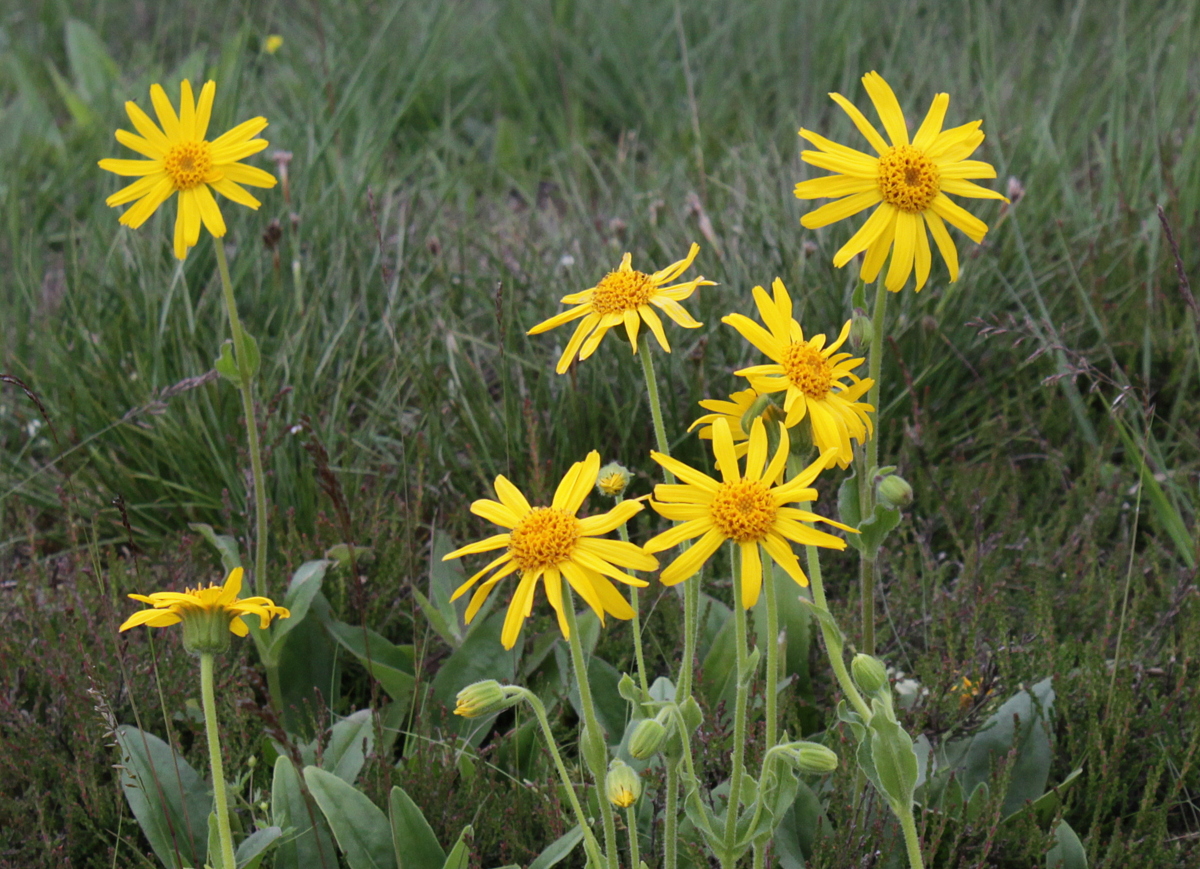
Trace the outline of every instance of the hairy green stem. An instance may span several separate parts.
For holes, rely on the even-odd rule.
[[[587,731],[583,738],[603,748],[607,755],[603,733],[598,721],[587,673],[586,664],[574,609],[574,599],[568,583],[563,581],[562,605],[569,630],[569,645]],[[599,761],[590,745],[584,744],[581,749],[586,763],[590,769],[597,788],[605,838],[605,852],[609,869],[618,869],[618,855],[615,823],[613,809],[605,793],[606,764]]]
[[[679,760],[667,760],[665,785],[666,791],[664,827],[664,844],[663,848],[664,858],[663,869],[677,869],[677,839],[679,775]]]
[[[638,827],[635,806],[631,805],[625,809],[625,816],[629,840],[630,854],[630,866],[634,869],[638,869],[640,858],[640,852],[638,838]]]
[[[747,727],[747,706],[749,683],[747,644],[747,621],[741,585],[741,570],[735,572],[732,583],[733,588],[736,643],[736,662],[737,686],[734,716],[734,730],[730,785],[724,832],[724,846],[726,854],[722,856],[722,866],[731,869],[737,862],[727,857],[734,849],[740,795],[744,770],[744,755]]]
[[[875,410],[875,433],[866,443],[864,462],[858,466],[858,478],[860,517],[865,519],[873,514],[875,503],[872,472],[878,465],[878,441],[880,434],[880,405],[882,349],[888,294],[883,277],[877,283],[872,323],[872,335],[868,359],[869,375],[873,382],[868,394],[868,402]],[[876,559],[860,555],[860,575],[862,650],[869,655],[875,655],[875,589],[877,573]],[[857,452],[856,458],[862,456],[863,452]]]
[[[629,586],[630,602],[633,613],[631,621],[631,629],[633,634],[636,665],[639,681],[639,685],[644,696],[649,696],[649,688],[644,659],[643,645],[641,631],[639,589],[635,586]],[[618,529],[618,533],[621,540],[626,543],[630,542],[627,523],[623,523]],[[619,495],[615,499],[618,504],[623,500],[623,496]]]
[[[230,823],[218,727],[214,689],[214,654],[201,652],[200,661],[202,701],[213,786],[214,799],[221,850],[222,869],[235,869],[236,865]]]
[[[556,744],[544,705],[534,693],[523,688],[520,694],[533,710],[538,720],[545,740],[579,825],[584,835],[584,845],[589,858],[589,863],[597,867],[604,863],[599,844],[592,831],[585,813],[576,793],[575,788]],[[601,803],[606,802],[601,795]]]
[[[778,659],[779,617],[777,595],[774,579],[774,570],[764,561],[763,578],[767,619],[766,653],[765,742],[764,751],[774,747],[778,742],[777,699],[779,663]]]
[[[917,831],[911,801],[898,816],[905,840],[910,869],[923,869],[923,859],[920,846],[919,836]]]
[[[267,524],[267,505],[264,474],[253,397],[253,385],[245,333],[242,328],[238,312],[223,243],[220,239],[214,239],[214,245],[240,378],[239,388],[241,393],[245,419],[254,490],[256,524],[255,539],[255,565],[252,587],[261,595],[269,595],[266,573],[266,562],[268,535]]]
[[[843,652],[843,641],[836,628],[822,619],[818,619],[831,665],[839,684],[847,698],[864,721],[870,721],[871,710],[857,689],[846,667]],[[805,550],[811,589],[816,606],[828,612],[828,607],[824,591],[818,548],[807,544]],[[806,506],[801,504],[802,509]]]

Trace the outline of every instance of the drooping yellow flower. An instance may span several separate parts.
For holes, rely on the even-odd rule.
[[[266,148],[269,142],[255,138],[269,123],[262,116],[245,121],[209,143],[206,138],[216,86],[212,80],[204,84],[198,101],[194,101],[190,81],[181,81],[180,110],[178,116],[162,86],[151,85],[151,98],[159,123],[155,124],[144,111],[131,101],[124,106],[139,136],[119,128],[115,134],[117,141],[150,159],[146,160],[100,159],[99,167],[122,176],[140,176],[138,180],[108,197],[105,204],[112,206],[135,203],[119,217],[119,222],[136,230],[173,194],[179,193],[173,248],[176,258],[185,259],[188,249],[197,244],[202,223],[214,237],[223,237],[227,228],[212,192],[218,193],[237,203],[257,210],[261,203],[240,185],[268,188],[276,185],[276,178],[263,170],[237,162]]]
[[[252,614],[258,616],[262,628],[268,627],[273,618],[288,618],[290,611],[261,595],[239,600],[244,568],[236,567],[228,575],[223,586],[211,585],[206,588],[187,589],[183,592],[156,592],[149,595],[128,594],[131,599],[150,604],[152,608],[135,612],[118,628],[121,632],[136,626],[164,627],[183,622],[185,647],[194,652],[220,651],[227,647],[229,632],[244,638],[250,631],[242,616]]]
[[[931,253],[926,231],[927,227],[949,269],[951,282],[958,279],[958,255],[945,223],[949,222],[978,244],[987,232],[987,225],[951,200],[946,194],[975,198],[1008,199],[967,179],[993,179],[997,173],[989,163],[965,159],[985,140],[979,120],[946,130],[941,129],[949,103],[949,94],[937,93],[924,120],[911,141],[904,115],[892,89],[877,72],[867,73],[862,80],[890,139],[890,145],[856,107],[840,94],[829,95],[844,110],[877,153],[877,157],[833,142],[803,128],[798,133],[820,150],[801,152],[803,161],[838,174],[797,183],[794,194],[800,199],[839,198],[803,216],[801,224],[812,230],[852,216],[872,206],[879,206],[834,257],[834,266],[841,268],[860,252],[867,251],[860,275],[865,282],[875,281],[890,250],[895,247],[884,283],[889,291],[899,292],[915,268],[917,292],[926,284],[931,266]]]
[[[651,306],[659,308],[680,326],[693,329],[702,326],[678,303],[691,296],[698,286],[711,286],[716,284],[701,277],[682,283],[664,286],[675,280],[691,265],[700,248],[693,243],[686,258],[652,274],[632,270],[630,253],[625,254],[618,269],[608,273],[595,287],[562,297],[561,302],[575,306],[533,327],[527,334],[540,334],[563,324],[582,318],[556,365],[556,373],[564,374],[577,353],[581,361],[592,355],[609,329],[623,325],[636,355],[640,324],[644,321],[665,351],[671,350],[660,318]]]
[[[531,507],[521,492],[501,474],[494,482],[499,502],[481,498],[471,505],[471,512],[509,530],[450,552],[442,560],[501,549],[506,551],[456,589],[451,599],[460,597],[488,572],[497,571],[476,590],[465,613],[465,622],[470,623],[497,582],[519,570],[521,578],[511,601],[502,630],[501,643],[507,650],[513,647],[525,619],[529,617],[539,578],[543,582],[548,600],[555,611],[563,636],[569,638],[569,629],[563,609],[562,579],[581,596],[603,623],[606,613],[621,619],[632,619],[634,610],[608,579],[643,588],[649,584],[618,570],[617,566],[644,571],[656,569],[659,561],[631,543],[597,537],[615,530],[643,508],[639,501],[622,501],[606,513],[581,519],[575,516],[597,480],[600,465],[598,452],[592,450],[584,461],[573,464],[561,481],[549,507]]]
[[[852,439],[863,443],[872,434],[871,405],[858,400],[873,386],[873,379],[860,377],[852,371],[865,360],[837,351],[849,336],[851,321],[845,323],[836,341],[825,347],[826,335],[819,334],[807,340],[800,325],[792,316],[792,300],[778,277],[773,284],[773,298],[760,286],[752,290],[765,329],[742,314],[730,314],[722,319],[774,362],[737,370],[735,374],[746,377],[753,389],[762,394],[786,391],[784,399],[785,425],[791,428],[806,418],[810,420],[813,443],[821,453],[835,448],[834,461],[844,469],[853,459]]]
[[[713,448],[721,482],[666,455],[651,451],[652,458],[684,482],[656,485],[652,507],[663,517],[682,523],[645,543],[646,552],[661,552],[691,538],[701,538],[662,571],[660,581],[669,586],[691,578],[727,539],[737,543],[741,556],[741,588],[743,607],[750,608],[757,602],[764,576],[759,546],[802,587],[809,583],[791,547],[792,542],[844,550],[846,541],[801,523],[821,521],[850,532],[854,529],[801,508],[784,506],[793,502],[815,502],[817,492],[809,485],[826,466],[826,454],[783,485],[772,485],[786,463],[789,445],[786,429],[780,429],[780,443],[769,464],[766,429],[760,418],[752,424],[744,475],[740,469],[728,423],[723,417],[713,422]]]

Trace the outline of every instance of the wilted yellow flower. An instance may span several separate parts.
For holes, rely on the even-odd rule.
[[[806,341],[801,325],[792,317],[792,301],[782,282],[777,278],[773,284],[773,298],[760,286],[752,290],[765,329],[742,314],[730,314],[721,321],[732,326],[747,340],[772,360],[772,364],[754,366],[738,370],[735,374],[746,377],[752,388],[761,394],[784,392],[785,425],[792,428],[806,418],[810,420],[813,444],[822,452],[834,448],[833,460],[844,469],[853,459],[852,439],[862,444],[873,432],[870,414],[874,406],[858,400],[873,386],[873,379],[860,377],[852,371],[865,360],[837,351],[849,336],[851,321],[845,323],[836,341],[826,347],[826,335],[819,334]]]
[[[291,612],[284,607],[275,605],[269,598],[257,596],[244,599],[238,599],[243,579],[243,568],[237,566],[228,575],[223,586],[211,585],[206,588],[188,589],[183,592],[156,592],[149,595],[128,594],[131,599],[149,604],[154,608],[135,612],[119,627],[120,632],[139,625],[162,627],[183,622],[185,647],[194,652],[220,651],[227,647],[229,631],[244,638],[248,633],[248,627],[241,616],[249,614],[257,615],[262,628],[268,627],[273,618],[288,618]]]
[[[862,80],[891,141],[890,146],[856,106],[839,94],[830,94],[880,156],[876,157],[833,142],[803,128],[798,133],[820,150],[801,152],[803,161],[838,174],[797,183],[794,194],[800,199],[839,198],[803,216],[801,224],[812,230],[852,216],[872,206],[879,206],[834,257],[834,266],[841,268],[860,252],[867,251],[860,278],[868,283],[876,279],[890,250],[895,249],[884,283],[889,291],[900,291],[916,267],[917,292],[925,285],[932,265],[926,226],[948,266],[951,282],[958,279],[958,255],[944,222],[952,224],[977,243],[983,239],[988,226],[951,200],[946,194],[975,198],[1008,199],[969,180],[997,177],[991,164],[966,159],[985,139],[978,120],[944,131],[942,127],[949,102],[948,93],[937,94],[925,119],[911,141],[904,115],[892,89],[877,72],[867,73]]]
[[[682,484],[657,484],[651,505],[661,516],[681,523],[645,543],[646,552],[661,552],[691,538],[701,537],[661,572],[660,581],[669,586],[693,576],[726,540],[734,541],[740,549],[742,602],[747,609],[756,604],[764,578],[759,546],[802,587],[809,583],[791,547],[791,542],[844,550],[846,541],[801,523],[819,521],[853,532],[849,527],[806,510],[784,506],[792,502],[815,502],[817,492],[809,485],[827,465],[831,450],[783,485],[773,485],[786,463],[789,445],[786,429],[780,429],[780,443],[768,466],[767,434],[760,418],[752,424],[744,475],[739,466],[728,424],[723,417],[713,423],[713,449],[721,482],[668,456],[652,451],[651,458],[683,480]]]
[[[608,330],[623,325],[636,355],[640,324],[644,321],[666,353],[671,351],[660,318],[651,306],[659,308],[678,324],[686,328],[702,326],[678,303],[691,296],[697,287],[716,284],[701,277],[671,286],[662,286],[675,280],[691,265],[699,250],[698,244],[692,244],[687,257],[653,274],[632,270],[630,253],[625,254],[618,269],[608,273],[595,287],[563,297],[560,302],[576,306],[533,327],[527,334],[539,334],[582,317],[556,366],[556,373],[563,374],[577,354],[581,361],[592,355]]]
[[[470,511],[510,531],[461,547],[443,557],[447,560],[465,555],[504,549],[503,553],[454,591],[452,601],[465,593],[492,569],[497,571],[475,591],[464,617],[469,624],[498,581],[519,570],[521,579],[511,601],[500,637],[505,649],[513,648],[524,620],[530,615],[538,580],[542,579],[548,600],[556,613],[563,636],[569,638],[569,629],[563,609],[562,579],[591,606],[603,625],[606,613],[625,620],[634,616],[631,606],[608,579],[643,588],[649,584],[618,570],[616,566],[645,571],[657,568],[658,560],[631,543],[597,537],[615,530],[643,508],[639,501],[622,501],[606,513],[581,519],[575,516],[598,478],[599,452],[591,451],[584,461],[573,464],[558,486],[550,507],[531,507],[521,492],[502,475],[494,480],[498,502],[481,498],[471,505]]]
[[[237,162],[266,148],[269,142],[254,137],[269,124],[262,116],[244,122],[211,142],[206,140],[216,84],[209,80],[203,87],[198,101],[194,101],[190,81],[181,81],[180,110],[178,116],[161,85],[151,85],[151,98],[160,125],[156,125],[143,110],[130,100],[124,106],[139,135],[120,129],[114,135],[119,142],[150,159],[146,160],[101,159],[98,166],[121,176],[140,176],[138,180],[108,197],[105,204],[112,206],[135,203],[121,215],[119,222],[136,230],[173,194],[179,194],[173,249],[177,259],[185,259],[188,249],[198,243],[201,223],[216,237],[223,237],[227,228],[213,195],[214,191],[237,203],[256,209],[262,204],[240,185],[268,188],[276,185],[276,178],[261,169]]]

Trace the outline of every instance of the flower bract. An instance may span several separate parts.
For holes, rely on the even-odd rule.
[[[454,591],[452,601],[466,593],[486,574],[496,571],[474,592],[464,617],[469,624],[497,583],[513,573],[521,574],[503,625],[501,641],[506,650],[513,648],[525,619],[531,615],[534,594],[540,580],[564,637],[571,636],[563,607],[563,579],[591,607],[603,624],[606,614],[629,620],[634,614],[629,602],[617,591],[610,579],[643,588],[649,584],[617,569],[654,570],[659,561],[632,543],[599,538],[624,524],[643,507],[639,501],[622,501],[606,513],[581,519],[576,515],[596,481],[600,468],[598,451],[591,451],[584,461],[573,464],[558,486],[550,506],[532,507],[521,492],[501,474],[494,482],[499,501],[481,499],[472,503],[470,511],[508,530],[450,552],[442,560],[503,549],[503,553]]]
[[[150,93],[158,124],[132,101],[124,105],[137,134],[119,129],[115,134],[117,141],[149,159],[100,159],[99,167],[122,176],[138,176],[138,180],[107,197],[109,207],[133,203],[119,218],[119,222],[136,230],[173,194],[178,194],[173,250],[177,259],[185,259],[188,249],[198,243],[201,224],[215,237],[223,237],[227,228],[213,193],[217,193],[237,203],[257,210],[261,203],[241,185],[269,188],[277,184],[274,176],[261,169],[238,162],[266,148],[269,142],[255,137],[269,124],[262,116],[243,122],[210,142],[206,139],[216,86],[211,80],[202,87],[198,101],[193,99],[190,81],[181,81],[178,115],[161,85],[152,84]]]
[[[809,486],[825,467],[828,456],[821,457],[783,485],[771,485],[785,466],[789,450],[787,431],[781,428],[779,445],[769,463],[766,430],[760,418],[752,424],[743,474],[736,456],[728,422],[722,418],[713,422],[713,450],[721,477],[719,481],[669,456],[653,451],[651,457],[683,482],[657,485],[652,506],[661,516],[681,523],[644,544],[647,552],[660,552],[694,538],[700,538],[661,572],[661,582],[670,586],[693,576],[727,539],[737,545],[741,556],[741,602],[747,610],[757,602],[764,578],[760,547],[800,585],[809,584],[792,548],[793,542],[843,550],[847,544],[840,538],[802,523],[821,521],[852,532],[849,527],[788,503],[815,501],[817,491]]]
[[[824,333],[805,339],[802,328],[792,315],[792,301],[782,282],[777,278],[773,284],[773,296],[767,294],[763,287],[755,287],[753,291],[759,313],[766,329],[742,314],[730,314],[721,321],[733,327],[753,345],[771,359],[771,363],[737,370],[737,375],[746,377],[752,388],[760,394],[784,392],[785,425],[791,428],[807,418],[810,423],[813,443],[821,453],[834,448],[833,461],[845,468],[853,459],[852,441],[865,442],[873,430],[870,414],[874,406],[858,400],[873,386],[873,379],[860,377],[853,371],[865,360],[838,351],[849,335],[852,321],[845,322],[837,339],[827,346]]]
[[[701,326],[679,302],[690,297],[697,287],[716,285],[702,277],[671,285],[689,268],[699,251],[698,244],[692,244],[688,254],[684,259],[651,274],[633,270],[630,253],[626,253],[617,269],[608,273],[595,287],[562,297],[562,303],[575,306],[533,327],[527,334],[540,334],[563,324],[581,319],[556,365],[556,373],[564,374],[577,354],[581,361],[592,355],[610,329],[623,326],[636,354],[640,327],[643,321],[666,352],[670,352],[670,346],[655,307],[664,312],[681,327],[694,328]]]
[[[185,635],[184,642],[190,651],[219,651],[228,644],[228,632],[243,637],[250,631],[242,617],[249,614],[258,616],[261,628],[267,627],[273,618],[288,618],[290,611],[265,597],[239,598],[243,577],[243,568],[238,567],[230,571],[223,585],[204,588],[188,589],[183,592],[156,592],[149,595],[128,594],[131,599],[150,604],[152,608],[133,613],[118,629],[123,631],[139,625],[163,627],[183,622]]]
[[[875,211],[833,257],[834,266],[841,268],[860,252],[867,252],[860,275],[864,282],[875,281],[891,249],[893,255],[884,281],[888,290],[899,292],[916,269],[916,291],[926,284],[931,268],[931,253],[926,228],[932,236],[949,270],[951,282],[958,280],[958,253],[945,224],[952,224],[977,243],[983,239],[988,227],[946,195],[1007,200],[1003,195],[969,181],[997,177],[991,164],[967,159],[985,139],[978,120],[943,131],[943,123],[949,103],[949,94],[937,93],[921,126],[910,140],[907,123],[894,92],[877,72],[870,72],[862,80],[890,140],[890,145],[859,109],[838,93],[829,96],[845,111],[876,153],[877,157],[834,142],[804,128],[798,134],[817,147],[817,151],[804,150],[801,155],[804,162],[839,174],[803,181],[795,186],[795,195],[800,199],[833,198],[838,199],[804,215],[800,222],[808,229],[823,227],[875,206]]]

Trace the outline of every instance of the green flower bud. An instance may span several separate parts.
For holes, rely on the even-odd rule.
[[[863,653],[858,653],[852,661],[851,670],[854,680],[861,689],[869,694],[873,694],[887,688],[888,684],[886,669],[883,663],[876,658]]]
[[[852,317],[852,323],[849,338],[850,345],[854,352],[861,352],[869,346],[873,338],[874,332],[872,320],[865,310],[855,308]]]
[[[467,686],[458,692],[454,714],[467,718],[475,718],[499,712],[515,704],[518,698],[515,692],[511,692],[495,680],[484,680]]]
[[[631,478],[630,471],[618,463],[612,462],[601,468],[598,475],[596,486],[599,493],[609,497],[616,498],[624,494]]]
[[[875,482],[877,498],[880,503],[895,509],[907,508],[913,501],[913,491],[910,484],[898,475],[891,474],[877,477]]]
[[[812,774],[824,774],[832,772],[837,768],[839,761],[837,755],[830,749],[822,745],[810,742],[792,743],[794,764],[799,771]]]
[[[629,744],[629,752],[636,759],[643,760],[649,758],[659,750],[667,735],[667,728],[656,719],[645,719],[638,724],[631,737]]]
[[[626,808],[632,805],[639,798],[642,789],[640,779],[636,771],[619,759],[614,759],[609,767],[605,785],[607,798],[612,804],[621,808]]]

